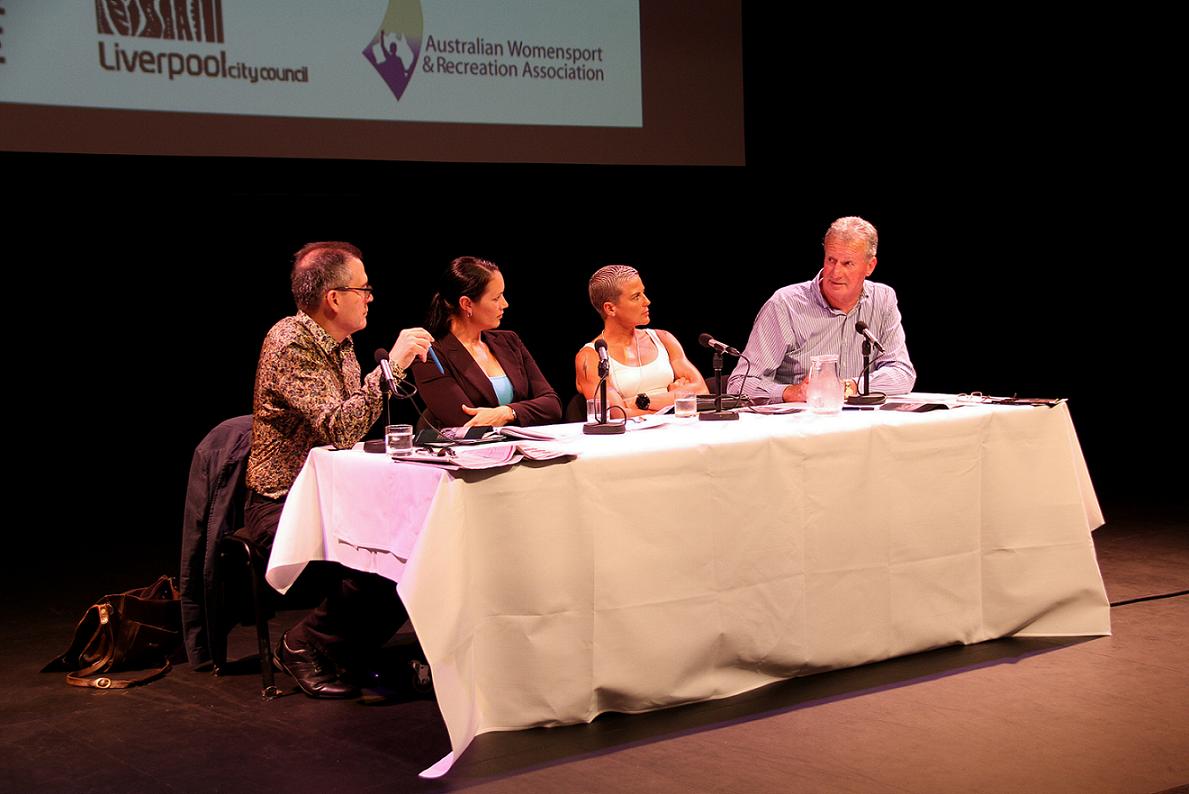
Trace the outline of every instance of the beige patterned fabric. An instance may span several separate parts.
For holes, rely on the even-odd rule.
[[[255,387],[252,443],[247,472],[247,486],[270,499],[286,495],[311,448],[329,444],[346,449],[362,439],[383,410],[378,367],[361,382],[361,371],[350,336],[338,343],[308,315],[302,312],[280,320],[267,334],[260,354]]]

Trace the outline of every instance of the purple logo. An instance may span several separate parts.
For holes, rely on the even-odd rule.
[[[424,25],[420,0],[389,0],[389,5],[379,29],[362,53],[384,80],[395,97],[399,101],[411,80],[421,50]]]
[[[222,0],[94,0],[98,33],[107,35],[219,43],[224,41]]]

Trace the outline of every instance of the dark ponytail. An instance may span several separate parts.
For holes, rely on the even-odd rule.
[[[450,332],[451,318],[459,312],[459,301],[464,295],[475,302],[481,297],[494,273],[499,271],[498,266],[491,262],[474,257],[464,256],[455,259],[441,276],[437,290],[432,298],[427,314],[426,327],[436,340]]]

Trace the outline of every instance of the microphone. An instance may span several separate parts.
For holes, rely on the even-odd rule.
[[[391,394],[399,394],[394,376],[392,372],[389,360],[389,351],[383,348],[377,348],[374,354],[375,360],[380,367],[385,381]]]
[[[859,320],[855,326],[856,332],[867,339],[873,346],[881,352],[886,352],[884,347],[869,329],[868,325],[865,321]]]
[[[742,353],[735,348],[728,345],[717,340],[707,333],[702,333],[699,337],[699,343],[704,347],[737,357],[741,357]]]
[[[600,337],[595,340],[594,347],[599,357],[598,372],[600,379],[604,379],[608,377],[610,370],[610,361],[606,342],[604,338]]]
[[[599,357],[600,364],[607,363],[608,359],[607,344],[605,340],[600,337],[594,343],[594,347]]]
[[[606,342],[604,338],[600,337],[594,341],[594,347],[599,357],[598,373],[599,381],[595,392],[598,409],[597,415],[594,421],[586,423],[583,428],[583,434],[602,435],[623,434],[626,428],[626,412],[624,422],[609,422],[609,407],[607,401],[607,381],[610,371],[610,361]]]

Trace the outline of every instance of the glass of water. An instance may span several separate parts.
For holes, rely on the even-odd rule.
[[[683,419],[696,418],[698,411],[697,395],[687,394],[679,394],[676,398],[674,412],[675,416]]]
[[[413,449],[413,426],[408,424],[394,424],[385,426],[385,445],[387,453],[392,457],[403,457],[411,454]]]

